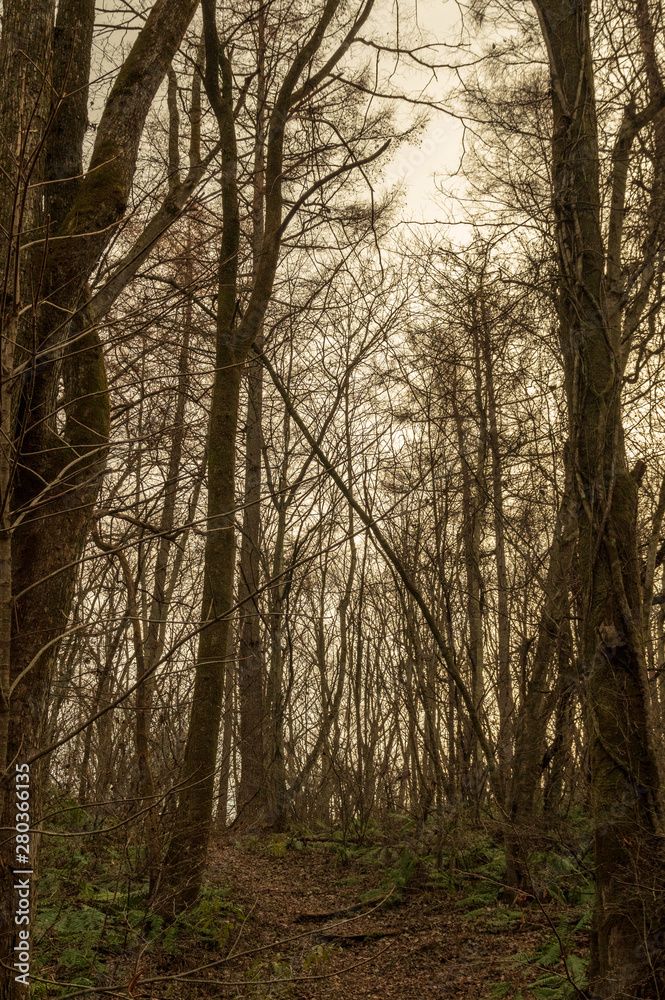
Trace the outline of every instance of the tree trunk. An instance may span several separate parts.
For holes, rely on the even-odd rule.
[[[515,723],[515,738],[511,777],[505,809],[508,828],[506,832],[507,884],[518,892],[531,891],[528,869],[528,854],[530,847],[530,834],[536,821],[536,807],[540,786],[547,727],[554,706],[551,693],[557,650],[567,626],[567,618],[570,613],[569,593],[573,551],[577,532],[574,504],[571,499],[572,477],[569,470],[558,514],[554,537],[550,552],[535,649],[528,685]]]
[[[459,457],[462,471],[463,522],[462,527],[467,606],[468,636],[467,645],[471,679],[471,693],[476,711],[480,712],[484,694],[483,582],[480,566],[480,547],[483,507],[487,436],[481,427],[478,437],[476,453],[472,462],[465,440],[466,434],[458,396],[459,390],[456,381],[452,388],[452,402],[457,434]],[[468,772],[464,782],[464,798],[478,803],[482,788],[483,755],[477,739],[471,727],[467,727],[465,739],[465,758],[470,761]],[[479,369],[478,345],[476,341],[476,381],[480,378]],[[479,403],[480,390],[476,385],[476,396]],[[482,405],[478,411],[478,419],[482,417]]]
[[[145,118],[161,81],[197,5],[196,0],[157,0],[112,88],[97,131],[90,170],[80,182],[81,145],[86,126],[87,76],[94,4],[62,0],[54,27],[55,4],[5,0],[0,55],[0,124],[3,137],[0,166],[8,182],[2,186],[0,223],[10,237],[0,253],[3,286],[0,307],[3,338],[10,320],[17,354],[11,359],[3,343],[3,401],[3,440],[20,455],[15,476],[7,483],[5,450],[0,477],[5,520],[0,527],[0,624],[6,626],[0,644],[0,695],[4,695],[1,732],[6,751],[0,767],[39,752],[44,741],[51,676],[58,646],[70,614],[74,583],[105,461],[109,422],[108,394],[102,348],[86,304],[86,283],[126,206]],[[0,996],[7,997],[15,985],[11,976],[14,925],[7,910],[12,895],[3,892]],[[32,822],[40,821],[44,759],[31,769]],[[11,600],[11,701],[7,707],[7,608]],[[49,234],[60,239],[40,243],[47,224],[41,213],[42,179],[49,182],[45,197],[50,217]],[[61,378],[64,383],[64,434],[56,433],[56,399]],[[35,247],[17,264],[21,233],[29,231]],[[2,826],[12,829],[11,799],[1,809]],[[19,302],[30,295],[22,305],[32,307],[21,324],[18,320]],[[2,864],[5,885],[9,858],[5,849]],[[6,568],[11,567],[11,596]],[[51,57],[54,29],[57,48]],[[6,519],[11,514],[11,539]]]
[[[260,535],[261,517],[263,369],[259,362],[254,362],[246,368],[248,400],[247,407],[243,525],[240,562],[239,598],[241,623],[238,656],[241,778],[238,793],[238,819],[244,826],[262,818],[265,808],[264,728],[266,721],[264,698],[264,679],[265,671],[258,595],[260,576]]]
[[[232,759],[232,742],[235,713],[235,669],[234,640],[233,629],[229,627],[224,685],[224,697],[222,747],[220,778],[216,821],[222,830],[226,829],[228,812],[228,798]]]
[[[265,659],[262,640],[258,595],[260,572],[260,546],[263,430],[263,368],[257,361],[247,365],[247,405],[243,525],[240,561],[239,599],[241,603],[241,626],[238,658],[239,670],[240,736],[241,776],[238,792],[238,818],[243,825],[255,822],[266,812],[266,762],[264,754],[265,727],[268,722],[265,699]],[[265,86],[265,11],[259,10],[257,26],[257,103],[254,148],[252,222],[253,277],[257,275],[264,232]],[[254,340],[259,354],[265,346],[261,329]]]
[[[240,210],[237,177],[238,167],[232,69],[228,53],[220,47],[214,0],[202,0],[206,52],[204,84],[218,124],[222,154],[221,186],[223,223],[219,259],[215,372],[208,433],[208,504],[203,605],[192,709],[183,767],[183,787],[179,799],[173,837],[166,856],[160,911],[172,915],[195,900],[200,886],[210,837],[224,685],[224,666],[233,593],[235,554],[233,515],[235,503],[235,452],[241,377],[255,339],[259,337],[272,292],[284,228],[282,187],[285,131],[296,84],[319,48],[340,1],[327,0],[319,20],[285,72],[270,116],[266,146],[265,225],[250,295],[244,314],[238,319],[238,259],[240,248]]]
[[[234,594],[235,538],[233,523],[235,504],[235,446],[243,359],[228,348],[221,335],[217,344],[216,369],[208,432],[208,503],[203,602],[193,698],[181,778],[182,786],[172,839],[167,853],[161,885],[159,909],[165,915],[175,915],[195,900],[203,873],[211,829],[217,755],[223,700],[230,617]]]
[[[273,584],[270,590],[268,601],[270,661],[267,692],[267,736],[266,747],[267,785],[267,815],[275,830],[280,831],[285,827],[287,815],[286,767],[283,736],[285,704],[284,679],[284,620],[286,599],[290,580],[285,578],[285,545],[287,506],[286,494],[289,459],[290,431],[290,416],[285,412],[284,421],[284,456],[281,467],[277,493],[274,499],[277,510],[277,527],[273,554],[272,571]]]
[[[510,638],[511,630],[503,496],[503,474],[499,432],[498,410],[494,380],[494,365],[489,323],[486,313],[485,295],[481,285],[479,293],[480,333],[480,349],[484,364],[484,376],[487,398],[487,427],[491,458],[492,501],[496,550],[497,586],[497,628],[498,638],[497,697],[499,713],[499,736],[497,750],[503,786],[508,787],[511,762],[515,707],[510,666]]]
[[[621,392],[624,358],[616,302],[611,293],[620,258],[623,209],[620,167],[625,164],[630,144],[620,145],[638,120],[629,112],[615,149],[614,191],[607,263],[601,229],[598,137],[589,20],[590,2],[535,0],[550,62],[553,121],[552,172],[559,261],[559,319],[568,401],[572,466],[578,501],[581,640],[586,724],[590,749],[591,803],[595,834],[596,894],[592,940],[591,982],[601,999],[657,998],[665,986],[665,954],[658,944],[665,914],[662,885],[663,848],[661,782],[649,714],[636,519],[639,472],[631,473],[626,466],[621,409]]]

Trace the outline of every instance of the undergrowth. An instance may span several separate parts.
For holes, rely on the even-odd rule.
[[[413,824],[405,822],[402,827],[404,838],[402,845],[387,844],[384,838],[355,845],[339,837],[329,842],[341,863],[359,862],[366,869],[376,868],[375,886],[359,896],[361,902],[379,902],[387,896],[384,905],[398,905],[411,885],[445,895],[459,912],[461,921],[473,923],[486,933],[508,933],[523,929],[531,913],[544,916],[552,931],[543,945],[520,952],[505,960],[505,977],[491,986],[490,1000],[509,997],[513,1000],[570,1000],[585,995],[588,942],[594,887],[588,848],[576,851],[569,845],[558,845],[529,854],[529,872],[537,898],[524,896],[516,902],[506,886],[506,862],[504,847],[485,832],[459,828],[448,831],[447,843],[435,830],[420,832],[417,844],[413,836]],[[356,878],[343,879],[344,884],[353,884]]]
[[[245,850],[260,851],[277,862],[289,853],[325,852],[333,857],[339,876],[336,884],[355,888],[358,907],[400,907],[414,891],[424,894],[432,905],[456,910],[461,924],[470,924],[485,933],[515,935],[528,928],[530,912],[552,931],[546,941],[504,958],[504,975],[490,989],[487,1000],[575,1000],[586,987],[586,957],[593,893],[592,864],[582,849],[554,844],[529,855],[530,876],[539,898],[516,900],[506,894],[506,862],[502,844],[486,830],[459,824],[418,826],[411,818],[394,816],[383,830],[376,822],[357,830],[323,832],[302,827],[245,842]],[[66,996],[75,987],[102,988],[130,982],[137,968],[170,969],[227,955],[250,917],[234,899],[230,887],[206,886],[197,904],[169,925],[150,910],[143,853],[127,825],[114,833],[101,833],[93,817],[73,803],[64,803],[44,836],[34,941],[34,998]],[[290,996],[294,977],[322,973],[340,950],[335,944],[305,939],[294,948],[261,954],[237,971],[245,983],[238,997]]]
[[[199,948],[223,951],[246,914],[229,898],[229,888],[206,887],[196,905],[169,924],[150,910],[147,883],[143,877],[143,851],[127,838],[123,842],[116,836],[96,832],[94,819],[77,806],[61,812],[46,829],[43,841],[37,911],[34,928],[33,997],[60,996],[71,992],[71,986],[89,987],[111,984],[119,979],[130,979],[140,958],[151,955],[157,963],[176,955],[185,943],[195,942]]]

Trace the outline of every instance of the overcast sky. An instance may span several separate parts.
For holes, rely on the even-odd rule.
[[[433,222],[447,217],[449,208],[437,187],[443,185],[448,190],[455,190],[456,181],[449,177],[458,169],[463,147],[463,130],[459,121],[450,115],[432,109],[429,123],[419,142],[400,148],[392,158],[386,170],[387,183],[403,182],[404,188],[403,219],[417,222]],[[403,0],[399,4],[387,2],[381,5],[375,21],[365,29],[365,37],[381,38],[387,44],[395,45],[397,17],[399,13],[400,47],[431,46],[419,53],[424,61],[432,63],[460,63],[464,54],[453,49],[463,39],[460,11],[455,0]],[[445,103],[446,95],[457,82],[454,72],[443,68],[433,73],[417,67],[414,61],[402,56],[390,77],[393,91],[400,91],[414,98]],[[408,104],[398,103],[399,120],[406,123],[416,109]],[[382,57],[383,77],[391,71],[389,55]]]
[[[445,180],[458,166],[462,151],[462,126],[453,116],[431,110],[429,125],[415,144],[403,146],[386,160],[385,181],[391,185],[399,181],[404,185],[403,220],[432,222],[448,216],[449,206],[435,187],[436,180],[450,190],[454,190],[455,180]],[[400,47],[429,46],[419,53],[424,62],[457,63],[462,54],[451,49],[461,40],[461,16],[456,0],[377,0],[375,12],[361,33],[363,37],[395,48],[398,29]],[[110,29],[98,38],[96,63],[92,72],[109,76],[92,88],[90,114],[93,124],[99,120],[109,85],[143,22],[140,16],[132,16],[132,9],[148,11],[150,4],[131,4],[121,0],[105,0],[98,9],[98,21]],[[454,74],[444,68],[433,72],[419,68],[409,57],[381,53],[380,70],[383,91],[408,94],[415,99],[444,102],[446,93],[456,83]],[[394,105],[399,124],[408,125],[420,108],[395,100]],[[375,53],[362,46],[357,46],[358,60],[374,59]]]

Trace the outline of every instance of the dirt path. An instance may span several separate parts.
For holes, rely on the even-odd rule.
[[[206,878],[210,885],[230,885],[232,902],[241,905],[247,918],[233,952],[240,957],[229,963],[224,975],[238,983],[254,962],[255,993],[239,991],[242,996],[284,995],[301,1000],[435,1000],[454,998],[480,1000],[489,995],[492,985],[507,979],[505,996],[513,997],[529,972],[506,964],[505,958],[543,942],[552,933],[545,916],[540,910],[525,909],[523,920],[504,930],[488,929],[488,919],[465,920],[451,893],[429,886],[426,873],[418,869],[395,904],[387,907],[359,903],[360,895],[380,885],[382,869],[354,858],[343,863],[330,849],[307,845],[301,850],[287,849],[284,844],[265,846],[238,843],[214,849]],[[288,968],[291,981],[288,989],[257,985]],[[256,955],[242,957],[242,953],[255,948],[266,948]]]

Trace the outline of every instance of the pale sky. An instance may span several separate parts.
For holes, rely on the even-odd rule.
[[[435,187],[435,174],[440,183],[458,167],[462,150],[462,126],[454,117],[432,110],[429,125],[421,135],[420,141],[409,146],[404,145],[385,161],[386,182],[391,185],[401,180],[405,187],[402,215],[405,221],[432,221],[445,216],[444,200]],[[420,53],[423,61],[439,63],[459,62],[462,55],[445,46],[454,46],[461,39],[461,18],[457,3],[453,0],[379,0],[374,13],[361,33],[363,37],[390,47],[396,47],[399,24],[399,46],[404,49],[427,45]],[[140,17],[132,17],[125,4],[114,0],[105,0],[99,10],[98,18],[111,29],[98,43],[96,72],[110,72],[110,76],[92,88],[90,117],[93,122],[98,121],[115,65],[120,63],[142,22]],[[443,101],[447,92],[455,83],[455,75],[447,69],[438,69],[435,75],[403,55],[396,60],[389,52],[380,55],[380,76],[393,94],[403,93],[424,101]],[[397,100],[393,103],[397,120],[406,126],[425,106],[418,107]],[[357,45],[358,58],[366,61],[375,59],[376,51]],[[455,189],[455,179],[445,182],[446,189]],[[123,24],[129,31],[118,31],[115,25]]]
[[[386,168],[386,180],[390,185],[400,180],[405,187],[402,215],[405,221],[435,221],[444,217],[443,197],[436,187],[435,179],[449,190],[455,190],[456,179],[445,180],[458,169],[463,147],[463,128],[457,118],[432,109],[429,125],[422,134],[420,141],[397,151]],[[395,45],[397,18],[399,13],[400,47],[429,46],[420,53],[423,62],[457,64],[463,59],[462,53],[452,49],[462,38],[460,12],[456,0],[408,0],[397,3],[386,0],[372,23],[368,23],[363,34],[388,45]],[[417,99],[445,103],[446,94],[457,82],[454,72],[445,68],[437,69],[435,74],[418,66],[407,57],[401,56],[391,79],[394,92],[400,91]],[[407,123],[420,109],[404,102],[395,102],[399,121]],[[383,54],[381,60],[383,78],[391,72],[390,55]]]

